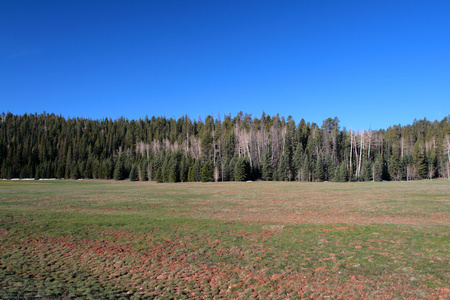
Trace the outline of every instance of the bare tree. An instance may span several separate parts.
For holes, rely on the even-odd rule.
[[[219,176],[219,171],[218,166],[215,166],[214,171],[214,178],[215,182],[218,182]]]
[[[372,140],[372,132],[370,128],[367,135],[368,143],[368,153],[367,158],[370,159],[371,146]]]
[[[353,147],[353,132],[350,128],[350,154],[349,167],[351,173],[352,170],[352,163]]]
[[[357,177],[360,178],[361,176],[361,168],[362,160],[364,145],[364,135],[365,131],[361,131],[360,144],[360,149],[359,160],[357,173]]]
[[[447,171],[447,179],[450,180],[450,135],[448,135],[446,136],[447,144],[447,154],[448,158]]]

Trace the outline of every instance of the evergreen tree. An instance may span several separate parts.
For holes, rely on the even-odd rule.
[[[65,164],[61,163],[59,163],[57,168],[56,177],[57,178],[59,179],[64,178],[65,174]]]
[[[232,167],[233,165],[229,159],[225,157],[223,160],[222,165],[222,180],[225,181],[234,181],[233,174],[233,170],[234,168]]]
[[[323,159],[322,161],[321,157],[318,157],[316,162],[315,173],[315,178],[320,181],[324,181],[325,177],[325,173]]]
[[[204,182],[209,182],[213,181],[213,168],[210,162],[208,161],[203,165],[201,175],[201,181]]]
[[[179,182],[180,180],[180,171],[181,157],[181,153],[178,151],[172,153],[169,163],[169,172],[168,181],[171,182]]]
[[[87,179],[92,179],[93,177],[92,162],[91,158],[89,158],[87,159],[85,167],[81,170],[83,170],[83,177]]]
[[[106,160],[105,165],[105,177],[106,179],[110,179],[113,178],[113,174],[114,166],[113,160],[114,159],[110,158]]]
[[[248,165],[245,159],[243,158],[238,158],[236,161],[234,169],[234,180],[237,181],[246,181],[248,176]]]
[[[148,164],[146,160],[144,159],[142,159],[139,165],[139,180],[142,181],[148,181],[148,177],[147,172]],[[130,176],[131,178],[131,175]]]
[[[396,148],[393,148],[392,150],[392,154],[389,161],[389,172],[392,178],[396,180],[400,180],[400,159],[398,151]]]
[[[373,181],[381,181],[383,178],[383,160],[381,154],[377,154],[377,156],[372,168],[373,170]]]
[[[426,178],[428,172],[424,152],[418,140],[416,142],[413,149],[413,162],[415,169],[416,177],[419,178]]]
[[[194,164],[192,172],[193,173],[192,175],[193,181],[198,182],[202,179],[201,178],[202,165],[200,161],[200,159],[197,159]]]
[[[262,179],[266,181],[268,181],[272,180],[273,172],[273,168],[272,155],[270,147],[269,146],[263,158],[262,167]]]
[[[299,143],[296,148],[293,159],[293,173],[296,181],[297,180],[302,180],[301,176],[302,172],[302,166],[303,154],[302,145]]]
[[[365,160],[363,164],[363,168],[362,173],[364,182],[365,181],[372,181],[373,179],[372,164],[369,160]]]
[[[295,140],[295,123],[291,116],[288,116],[288,121],[286,125],[286,130],[284,147],[283,152],[287,161],[287,169],[283,170],[283,177],[290,181],[292,179],[293,169],[294,146]]]
[[[172,154],[172,152],[171,151],[167,151],[165,155],[161,170],[161,176],[162,182],[169,182],[170,166],[170,161]]]
[[[124,180],[125,178],[125,173],[124,160],[124,156],[123,154],[119,155],[119,156],[114,169],[114,174],[113,176],[115,180]]]
[[[129,179],[131,181],[137,181],[139,179],[138,176],[137,167],[134,165],[133,165],[130,172]]]
[[[201,140],[201,144],[202,154],[205,159],[208,160],[210,159],[211,155],[213,149],[212,148],[213,139],[210,128],[205,128],[203,132]]]
[[[179,173],[180,171],[180,180],[181,182],[185,182],[188,181],[188,171],[189,169],[188,160],[185,155],[182,155],[181,157],[180,168]]]
[[[337,177],[337,181],[342,182],[346,182],[349,180],[347,167],[345,163],[341,163],[337,169],[336,167]]]
[[[83,175],[85,175],[86,167],[87,163],[83,160],[82,160],[77,163],[77,164],[79,175],[78,175],[80,179],[83,178],[88,178]],[[48,170],[49,166],[47,164],[47,172],[46,177],[49,178],[51,177],[50,173],[52,173]]]
[[[301,173],[301,177],[300,180],[303,181],[309,181],[311,180],[312,168],[312,161],[310,161],[307,155],[303,155],[303,163],[301,169],[302,169]]]
[[[78,165],[79,164],[74,164],[71,169],[71,171],[70,178],[73,179],[79,179],[81,178],[80,171]],[[44,175],[44,177],[45,177],[49,178],[48,177]],[[45,171],[42,173],[46,173]]]
[[[325,170],[326,168],[325,180],[331,180],[333,177],[334,176],[336,167],[335,164],[332,154],[329,154],[326,159],[326,165]]]
[[[292,175],[289,166],[288,157],[283,153],[280,158],[280,160],[278,168],[278,180],[283,181],[290,181]]]
[[[162,167],[164,160],[165,156],[164,153],[158,153],[160,154],[156,155],[154,159],[152,160],[151,165],[152,174],[154,174],[155,178],[154,178],[156,182],[161,183],[159,182],[163,182],[162,171]]]
[[[195,181],[194,168],[192,165],[191,167],[189,167],[188,173],[188,177],[187,177],[189,182],[193,182]]]
[[[69,146],[66,157],[66,161],[65,172],[64,177],[66,178],[70,178],[72,162],[72,150],[71,146]]]
[[[157,183],[161,183],[163,182],[162,173],[162,168],[157,168],[155,174],[155,180]]]

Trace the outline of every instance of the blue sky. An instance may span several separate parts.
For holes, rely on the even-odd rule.
[[[292,116],[297,123],[302,119],[320,124],[325,118],[338,116],[341,127],[357,129],[380,129],[396,124],[408,125],[416,119],[441,120],[450,113],[450,1],[209,1],[135,1],[43,1],[0,0],[0,112],[11,112],[15,114],[47,112],[65,116],[97,119],[125,117],[131,119],[148,116],[179,117],[186,114],[193,118],[230,114],[234,117],[240,111],[260,117],[263,111],[270,115]]]

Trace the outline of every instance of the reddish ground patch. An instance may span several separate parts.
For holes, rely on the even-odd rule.
[[[444,299],[449,296],[449,288],[429,288],[425,286],[411,291],[411,282],[408,274],[385,274],[376,278],[361,275],[345,276],[323,267],[316,268],[314,272],[301,273],[280,271],[274,273],[270,268],[259,265],[258,259],[245,267],[237,267],[233,264],[206,264],[198,259],[201,253],[191,251],[197,247],[194,241],[164,239],[144,251],[137,252],[122,242],[140,239],[150,241],[152,236],[137,236],[126,231],[109,230],[99,233],[107,239],[95,239],[75,240],[70,237],[50,238],[40,238],[29,240],[15,247],[25,247],[25,254],[38,256],[43,253],[48,257],[53,255],[60,260],[73,261],[89,270],[99,281],[106,280],[113,281],[118,285],[127,285],[135,295],[159,296],[164,297],[170,288],[172,293],[192,298],[207,299],[217,296],[228,298],[270,297],[279,299],[297,296],[301,298],[322,298],[333,297],[349,299],[376,299],[413,298]],[[242,233],[234,233],[243,237],[247,243],[256,245],[253,251],[258,251],[262,257],[266,249],[255,250],[259,244],[277,232],[263,231],[258,234]],[[222,247],[221,234],[215,239],[211,238],[207,244],[216,250],[218,255],[232,252],[242,259],[246,259],[247,254],[233,247],[229,249]],[[348,227],[330,227],[317,229],[304,229],[324,232],[348,230]],[[327,260],[336,260],[333,254]],[[252,253],[252,257],[257,257],[258,253]]]

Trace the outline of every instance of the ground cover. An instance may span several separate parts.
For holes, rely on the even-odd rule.
[[[152,298],[185,298],[300,299],[335,298],[340,299],[385,298],[444,299],[449,297],[450,273],[450,182],[444,180],[407,182],[353,183],[294,183],[284,182],[155,184],[151,182],[70,181],[0,181],[0,298],[93,298],[129,299]]]

